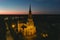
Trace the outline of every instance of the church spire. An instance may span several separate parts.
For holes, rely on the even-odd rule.
[[[29,10],[29,18],[32,18],[31,8],[31,4],[30,3]]]
[[[31,5],[30,3],[29,10],[29,14],[31,14]]]

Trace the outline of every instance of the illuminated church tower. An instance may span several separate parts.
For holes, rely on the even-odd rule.
[[[34,22],[32,17],[31,6],[30,4],[29,9],[28,19],[26,20],[29,20],[25,23],[22,23],[18,22],[18,32],[22,32],[24,36],[29,35],[27,36],[34,35],[36,32],[36,27],[34,26]]]
[[[34,22],[32,16],[31,5],[30,5],[29,9],[28,20],[27,24],[32,26],[33,24],[34,26]]]
[[[30,5],[29,9],[29,13],[28,18],[31,19],[32,17],[31,5]]]
[[[27,31],[27,35],[34,35],[36,32],[36,28],[34,24],[34,22],[32,16],[31,6],[30,4],[29,9],[28,20],[26,24],[27,28],[23,31]],[[25,32],[24,34],[26,35]]]

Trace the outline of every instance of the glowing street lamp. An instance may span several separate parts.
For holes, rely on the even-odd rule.
[[[12,28],[15,28],[16,25],[14,24],[12,24]]]
[[[12,28],[16,27],[14,26],[16,25],[12,25]]]

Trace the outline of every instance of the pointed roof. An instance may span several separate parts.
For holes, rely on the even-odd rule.
[[[29,10],[29,14],[31,14],[31,5],[30,3]]]
[[[29,13],[28,17],[31,18],[32,18],[32,13],[31,9],[31,5],[30,3],[29,9]]]

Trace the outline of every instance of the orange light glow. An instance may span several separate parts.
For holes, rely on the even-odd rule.
[[[13,24],[12,27],[13,28],[16,26]]]
[[[48,38],[48,34],[46,33],[41,33],[42,37],[46,38],[47,36]]]
[[[0,11],[0,14],[5,14],[3,15],[8,14],[27,14],[27,12],[25,11]]]
[[[0,10],[0,14],[4,15],[9,14],[7,15],[12,14],[28,14],[28,12],[26,11],[5,11],[1,10],[3,11]],[[43,14],[44,12],[33,11],[32,14]]]
[[[28,27],[24,29],[24,35],[26,36],[27,35],[28,36],[35,35],[36,31],[36,28],[34,27]]]

